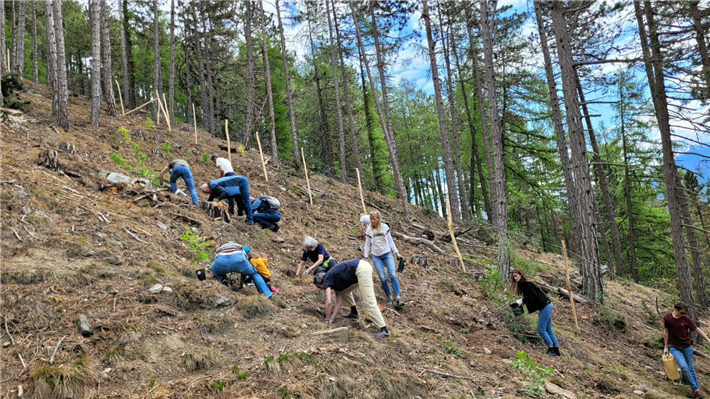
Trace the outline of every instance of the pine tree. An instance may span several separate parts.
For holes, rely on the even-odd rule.
[[[57,119],[59,124],[67,133],[69,129],[68,104],[68,87],[64,39],[62,11],[61,4],[61,0],[52,0],[53,5],[54,23],[56,42],[56,77],[55,88],[57,92]]]
[[[102,41],[101,45],[103,49],[103,59],[102,63],[103,69],[102,73],[103,79],[103,90],[107,106],[107,113],[112,116],[116,116],[116,103],[113,91],[112,76],[112,56],[110,38],[108,19],[110,12],[106,0],[100,0],[101,28]]]
[[[91,0],[89,4],[90,21],[91,27],[92,48],[91,71],[91,100],[91,123],[93,127],[98,127],[100,123],[101,97],[101,31],[100,20],[101,22],[99,0]]]
[[[290,70],[286,45],[280,7],[279,4],[279,0],[276,0],[275,6],[277,12],[278,28],[281,45],[281,51],[283,59],[286,88],[289,110],[292,145],[292,155],[294,159],[294,163],[297,167],[301,165],[301,158],[299,152],[299,147],[294,103],[292,93]]]
[[[27,0],[19,0],[19,18],[17,30],[17,35],[14,61],[12,70],[23,74],[25,57],[25,44],[26,22],[26,6]]]

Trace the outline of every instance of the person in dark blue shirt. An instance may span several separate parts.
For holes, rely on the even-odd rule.
[[[332,324],[344,302],[346,306],[350,306],[351,312],[343,317],[350,319],[358,319],[359,315],[354,301],[353,290],[359,289],[361,299],[369,317],[380,331],[372,336],[379,338],[391,336],[387,328],[376,300],[373,281],[373,268],[368,262],[359,258],[356,258],[333,265],[327,272],[319,272],[314,275],[314,284],[319,288],[325,290],[326,297],[325,314],[327,324]],[[333,307],[333,296],[335,296],[335,304]]]
[[[305,271],[302,274],[307,274],[312,270],[322,265],[326,270],[339,262],[335,258],[331,257],[323,245],[318,242],[315,238],[308,236],[304,238],[303,246],[304,250],[301,260],[296,272],[297,277],[301,272],[307,260],[313,261],[313,265]]]
[[[258,224],[263,228],[276,232],[280,229],[277,222],[281,221],[281,216],[277,209],[273,208],[267,200],[258,199],[251,203],[251,208],[254,222]]]
[[[201,186],[203,193],[210,194],[208,201],[214,200],[219,201],[226,199],[228,200],[230,214],[234,215],[234,203],[236,199],[238,210],[238,215],[240,216],[246,213],[246,217],[245,221],[247,225],[254,225],[252,214],[252,210],[249,197],[249,181],[246,177],[237,175],[224,177],[210,182]]]

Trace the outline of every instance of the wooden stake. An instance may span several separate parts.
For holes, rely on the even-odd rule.
[[[124,114],[126,115],[123,116],[126,116],[132,113],[141,109],[149,104],[157,100],[154,98],[144,104]]]
[[[569,296],[576,328],[579,330],[579,327],[576,312],[575,305],[571,288],[570,276],[569,275],[568,259],[565,240],[561,240],[562,247],[563,251],[564,259],[566,273],[567,289],[570,295]]]
[[[228,158],[231,164],[232,161],[231,152],[231,143],[228,128],[228,119],[225,119],[225,131],[227,143],[227,146]]]
[[[265,165],[264,158],[260,141],[259,133],[257,131],[256,133],[256,137],[262,165],[263,171],[265,178],[266,182],[268,182],[268,178],[267,171]]]
[[[160,117],[161,111],[162,110],[160,97],[158,94],[156,97],[157,103],[156,122],[156,126],[159,126],[160,121]]]
[[[117,80],[115,80],[116,85],[117,85],[120,102],[122,110],[122,115],[125,116],[125,111],[122,99],[122,95],[120,86]]]
[[[171,115],[167,114],[167,103],[165,95],[165,93],[163,93],[163,110],[168,126],[169,132],[171,132],[171,123],[170,116]]]
[[[304,152],[303,147],[301,147],[302,158],[304,169],[305,174],[307,182],[308,191],[310,203],[310,205],[313,205],[312,196],[309,179],[308,175],[307,164],[306,164]]]
[[[362,208],[363,206],[363,214],[367,214],[366,206],[365,205],[363,193],[361,184],[361,180],[359,170],[360,169],[356,168],[357,177],[358,181],[358,187],[361,200]]]
[[[466,269],[460,252],[457,243],[453,227],[453,219],[452,221],[450,202],[447,197],[446,207],[447,205],[448,222],[448,226],[450,234],[451,239],[461,267],[462,272],[466,273]]]
[[[192,103],[193,117],[194,128],[195,144],[198,144],[197,134],[196,117],[195,107],[194,103]]]

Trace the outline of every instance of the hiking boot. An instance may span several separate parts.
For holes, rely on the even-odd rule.
[[[560,352],[559,347],[554,347],[554,349],[556,356],[561,356]]]
[[[278,232],[280,228],[281,227],[277,224],[273,224],[273,228],[271,230],[274,232]]]
[[[237,216],[244,216],[244,211],[240,211],[242,210],[238,211]],[[232,213],[233,215],[233,212]]]
[[[546,353],[546,355],[548,355],[554,357],[559,356],[556,351],[554,347],[549,347]]]
[[[394,301],[392,297],[389,297],[387,303],[389,305],[393,305],[394,303]]]
[[[349,314],[342,316],[345,319],[352,319],[356,320],[359,319],[359,314],[353,314],[351,311]]]
[[[691,392],[686,395],[686,397],[691,398],[701,398],[701,399],[705,397],[700,391],[695,391],[697,392]]]
[[[396,301],[397,306],[399,306],[400,307],[405,305],[405,303],[401,298],[397,298]]]
[[[389,331],[380,331],[380,332],[372,334],[373,338],[385,338],[390,336],[391,335]]]
[[[253,220],[249,220],[245,221],[246,225],[253,225],[255,224]]]

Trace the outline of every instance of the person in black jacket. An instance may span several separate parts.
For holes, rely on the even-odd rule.
[[[547,355],[554,356],[560,356],[558,342],[552,328],[552,322],[551,318],[553,311],[553,305],[550,299],[542,290],[537,283],[528,278],[524,271],[519,269],[512,270],[512,278],[511,289],[515,290],[517,294],[522,296],[522,302],[526,307],[530,314],[539,311],[538,322],[538,332],[548,347]]]

